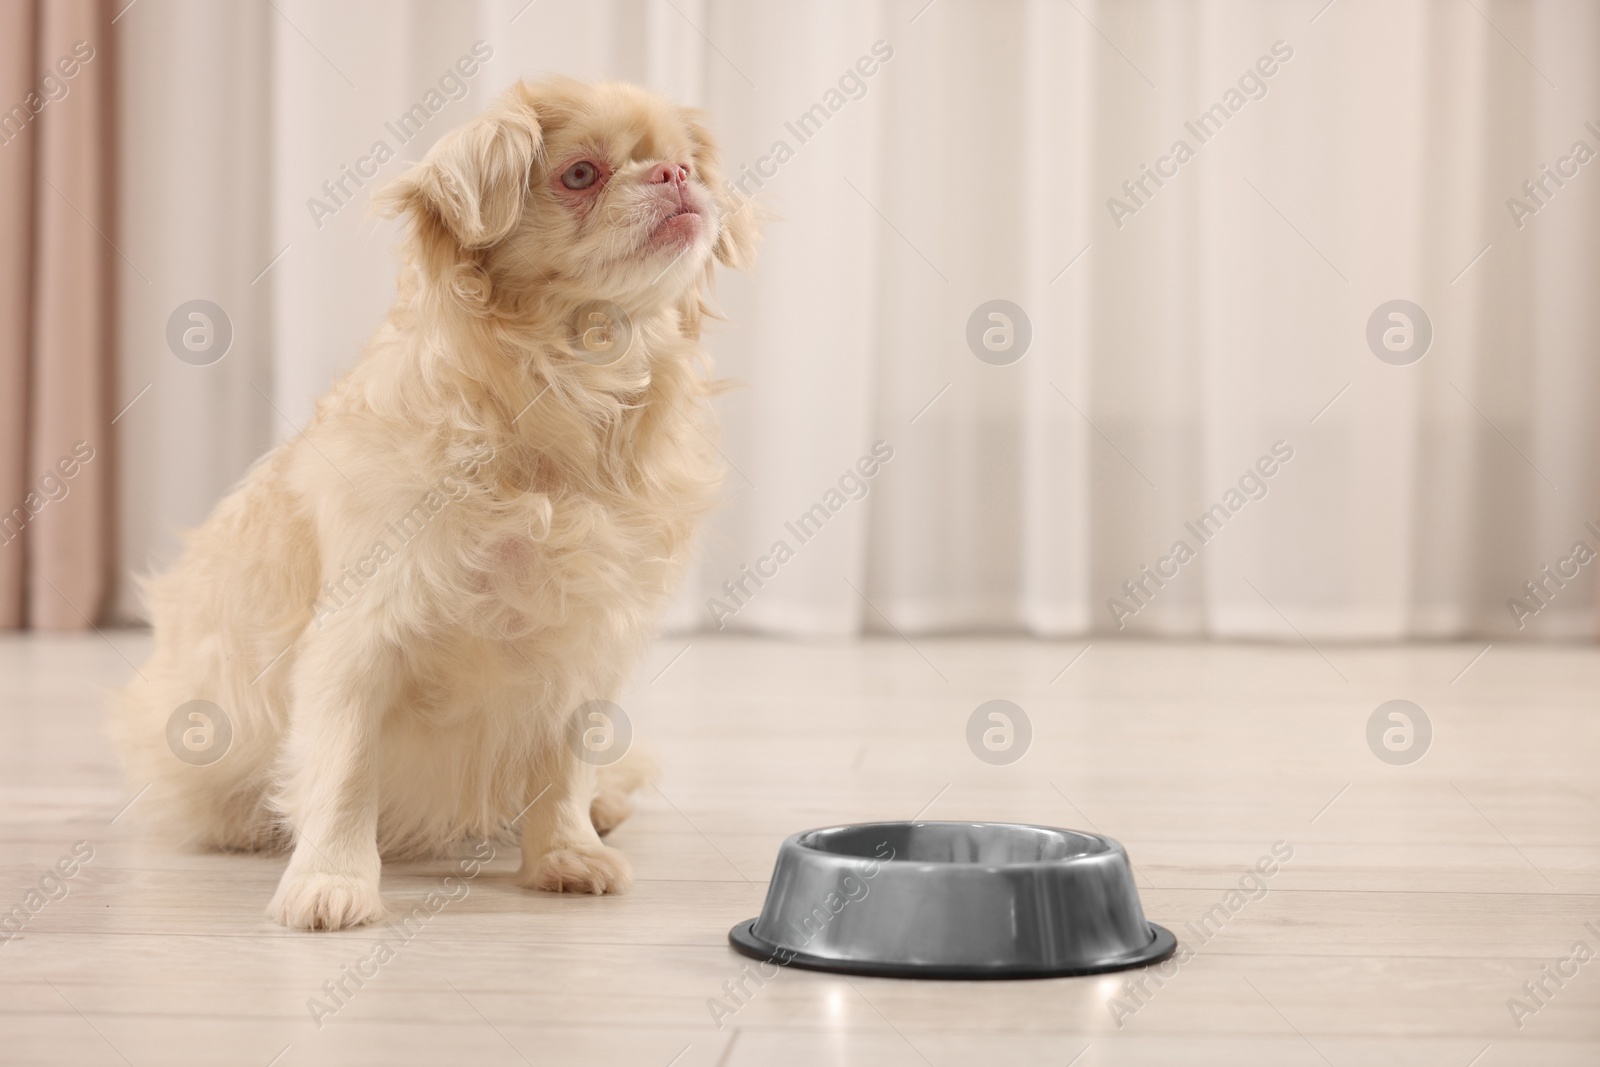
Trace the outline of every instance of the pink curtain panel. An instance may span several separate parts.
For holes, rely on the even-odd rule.
[[[0,0],[0,233],[0,425],[0,627],[51,630],[86,630],[99,620],[111,579],[113,427],[111,420],[113,282],[122,260],[115,246],[112,178],[114,165],[112,7],[97,0]]]

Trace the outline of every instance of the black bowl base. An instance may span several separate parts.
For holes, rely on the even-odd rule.
[[[1093,964],[1046,967],[1031,965],[974,966],[831,959],[797,952],[757,937],[753,931],[756,919],[737,924],[729,933],[729,941],[734,949],[746,956],[784,966],[835,973],[875,977],[954,980],[1013,980],[1085,976],[1139,967],[1163,961],[1176,952],[1177,942],[1171,931],[1151,923],[1152,940],[1145,948],[1129,956]]]

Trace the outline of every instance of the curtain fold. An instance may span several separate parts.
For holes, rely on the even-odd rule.
[[[125,264],[111,236],[116,232],[112,186],[116,164],[110,93],[115,82],[110,5],[99,0],[22,3],[14,0],[0,8],[5,43],[0,46],[0,107],[0,214],[7,232],[0,268],[0,378],[3,382],[0,493],[0,625],[65,631],[88,628],[101,616],[112,582],[114,433],[109,402],[113,385],[113,280]]]
[[[11,629],[22,626],[26,616],[27,511],[18,517],[14,510],[24,502],[29,476],[28,394],[32,300],[33,168],[35,139],[25,130],[30,114],[17,119],[13,107],[0,120],[0,219],[6,238],[0,242],[0,502],[6,511],[0,520],[0,628]],[[34,3],[9,0],[0,6],[0,100],[23,102],[33,86],[36,9]]]
[[[131,146],[122,166],[124,250],[151,275],[146,288],[122,271],[124,391],[155,384],[125,420],[122,616],[140,610],[126,574],[172,558],[176,527],[196,523],[256,454],[303,424],[317,395],[355,358],[392,296],[394,227],[365,215],[370,193],[515,78],[549,73],[634,80],[710,111],[732,176],[761,203],[768,236],[755,274],[722,278],[710,344],[722,373],[744,384],[722,402],[728,493],[668,626],[816,635],[985,629],[1251,638],[1591,637],[1596,627],[1595,573],[1576,546],[1600,552],[1600,370],[1593,293],[1600,271],[1600,164],[1583,162],[1558,183],[1543,176],[1600,147],[1600,8],[1575,0],[1473,5],[1342,0],[1336,4],[900,0],[848,5],[610,0],[581,6],[502,1],[215,6],[192,0],[142,0],[117,25],[127,60],[120,87]],[[494,53],[331,217],[308,206],[477,44]],[[167,314],[195,296],[217,301],[235,320],[234,352],[207,368],[179,364],[159,340]],[[1420,309],[1433,336],[1424,356],[1408,362],[1380,343],[1394,300]],[[172,193],[171,169],[188,135],[225,148],[187,160],[186,196]],[[984,348],[989,328],[1028,334],[1026,354]]]

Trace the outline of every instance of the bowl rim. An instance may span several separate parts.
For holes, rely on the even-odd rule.
[[[780,851],[791,845],[809,854],[846,862],[865,864],[876,863],[885,866],[944,868],[979,871],[1050,869],[1076,861],[1118,855],[1131,864],[1122,845],[1114,839],[1098,833],[1040,824],[985,820],[881,820],[870,822],[841,824],[812,828],[790,835],[780,847]],[[1100,846],[1094,850],[1047,860],[1030,860],[1007,863],[987,863],[941,860],[913,860],[899,857],[859,856],[830,851],[812,846],[807,839],[819,834],[847,830],[865,830],[876,827],[926,826],[998,827],[1026,829],[1086,838]]]

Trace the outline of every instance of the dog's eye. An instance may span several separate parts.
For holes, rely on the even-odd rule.
[[[595,164],[586,160],[574,164],[565,171],[561,177],[562,184],[567,188],[573,190],[580,190],[592,187],[599,177],[599,171]]]

